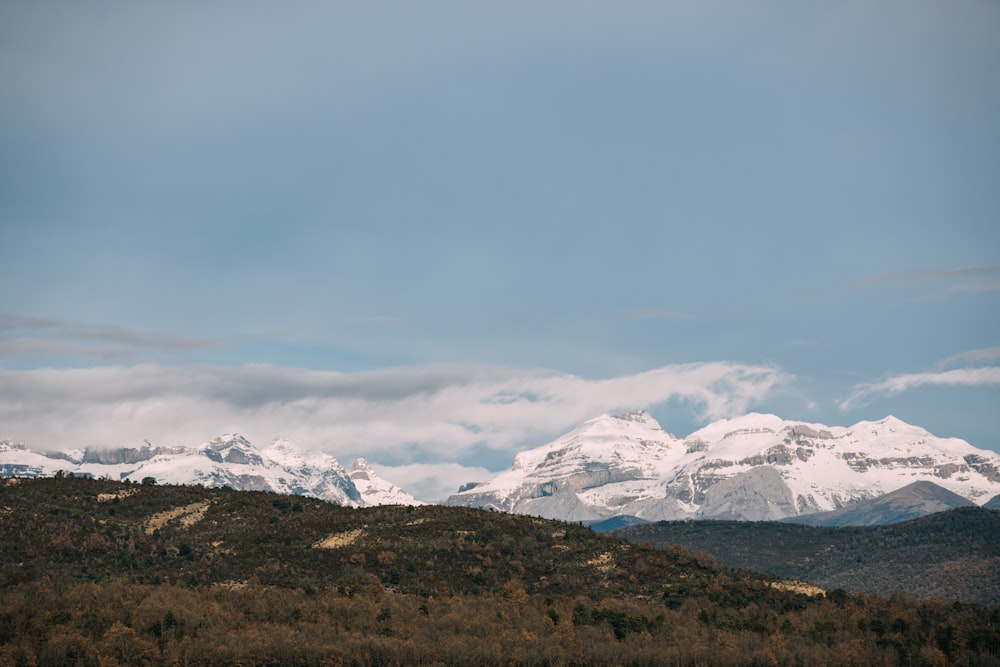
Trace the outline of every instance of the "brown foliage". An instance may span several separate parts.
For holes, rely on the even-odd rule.
[[[92,497],[115,490],[113,483],[81,480],[53,480],[0,489],[2,506],[12,507],[18,519],[0,525],[0,665],[498,665],[929,664],[1000,665],[1000,609],[833,592],[814,598],[773,588],[765,578],[723,568],[718,563],[681,549],[660,550],[632,546],[577,526],[458,508],[348,510],[303,500],[300,511],[291,511],[267,495],[157,485],[121,499],[113,515]],[[207,497],[213,498],[203,520],[190,526],[165,525],[149,536],[143,529],[148,516]],[[327,536],[354,532],[368,526],[347,548],[313,548]]]

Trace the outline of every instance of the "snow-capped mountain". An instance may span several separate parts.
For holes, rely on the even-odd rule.
[[[73,461],[66,460],[65,455],[47,455],[31,451],[22,443],[18,443],[3,439],[0,443],[0,477],[28,477],[51,476],[60,470],[64,470],[75,465]]]
[[[753,414],[712,423],[682,440],[664,431],[647,413],[636,412],[619,415],[602,415],[548,444],[518,454],[511,468],[478,485],[469,485],[448,499],[447,504],[484,507],[567,520],[598,520],[626,514],[649,520],[696,518],[771,520],[835,509],[881,495],[920,480],[931,481],[974,502],[983,503],[1000,491],[1000,456],[954,438],[941,438],[892,417],[842,428],[788,421],[773,415]]]
[[[643,411],[617,415],[605,415],[589,421],[568,434],[544,446],[522,452],[515,457],[512,467],[477,485],[468,485],[447,500],[446,504],[493,508],[503,511],[557,518],[573,521],[605,518],[614,515],[631,513],[624,508],[656,493],[650,482],[660,478],[674,467],[685,452],[682,441],[664,431],[654,419]]]
[[[209,487],[227,486],[240,490],[256,490],[314,497],[347,506],[364,506],[391,503],[418,502],[405,492],[372,474],[373,479],[360,490],[354,480],[334,457],[318,451],[304,450],[288,439],[278,438],[261,451],[240,434],[225,434],[195,447],[154,447],[147,442],[138,447],[46,453],[33,452],[21,444],[4,441],[0,442],[0,476],[34,477],[55,475],[58,471],[137,482],[151,476],[159,483],[182,484],[199,484]]]
[[[365,459],[359,457],[352,465],[349,475],[367,505],[406,505],[417,506],[426,504],[412,496],[412,495],[380,477]]]

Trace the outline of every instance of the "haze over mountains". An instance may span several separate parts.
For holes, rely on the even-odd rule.
[[[995,503],[1000,493],[1000,456],[956,438],[942,438],[892,417],[842,428],[784,420],[771,414],[753,414],[715,422],[682,439],[667,432],[649,415],[642,411],[602,415],[545,445],[519,453],[510,468],[481,483],[467,485],[446,500],[447,505],[478,507],[564,520],[595,522],[626,516],[648,521],[680,519],[795,520],[826,525],[860,525],[893,522],[964,504]],[[52,476],[58,471],[137,482],[152,476],[157,482],[268,491],[314,497],[347,506],[421,503],[415,497],[379,476],[369,463],[360,458],[348,471],[330,454],[303,448],[283,437],[260,449],[238,434],[226,434],[194,447],[156,447],[150,444],[129,448],[38,453],[18,444],[0,441],[0,476]]]

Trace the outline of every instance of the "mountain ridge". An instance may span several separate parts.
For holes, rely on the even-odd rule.
[[[262,450],[238,433],[225,433],[193,447],[154,447],[147,441],[142,446],[94,450],[90,449],[45,453],[34,452],[21,443],[0,440],[0,477],[39,477],[52,476],[60,472],[89,477],[139,482],[148,478],[160,483],[204,486],[211,488],[227,486],[237,490],[266,491],[317,498],[340,505],[356,507],[385,504],[412,505],[423,504],[407,492],[381,478],[369,467],[360,490],[351,474],[331,455],[315,450],[305,450],[288,438],[278,437]]]
[[[484,481],[464,485],[443,503],[592,523],[627,515],[648,521],[695,518],[754,520],[777,520],[834,511],[893,492],[915,481],[931,481],[980,505],[1000,495],[1000,456],[956,438],[940,438],[891,416],[844,427],[781,419],[773,414],[752,413],[711,423],[682,439],[668,432],[644,410],[597,416],[544,445],[517,452],[510,467]],[[288,438],[277,438],[261,449],[237,433],[226,433],[194,447],[161,447],[144,441],[130,448],[70,450],[41,455],[16,442],[0,441],[0,476],[51,476],[58,471],[137,482],[149,476],[162,482],[273,491],[314,497],[345,505],[420,503],[410,494],[380,477],[363,459],[348,471],[330,454],[301,448]]]
[[[828,526],[833,527],[883,525],[897,523],[960,507],[976,506],[971,501],[928,480],[921,480],[878,497],[869,499],[835,510],[785,518],[783,521],[814,526]]]
[[[574,521],[601,521],[624,514],[651,521],[695,518],[773,520],[834,510],[894,491],[916,480],[931,481],[974,502],[983,503],[1000,492],[1000,456],[956,438],[941,438],[892,416],[843,427],[786,420],[774,415],[754,413],[714,422],[681,439],[668,433],[646,412],[632,412],[621,415],[605,414],[544,445],[517,454],[511,467],[478,484],[467,486],[447,499],[446,504],[482,507]]]
[[[947,510],[892,524],[856,526],[818,526],[789,522],[703,521],[663,521],[625,527],[611,532],[616,537],[664,548],[676,545],[712,556],[727,566],[765,573],[778,578],[804,580],[826,589],[862,590],[880,595],[899,593],[930,599],[973,601],[983,604],[1000,605],[1000,511],[972,505]]]

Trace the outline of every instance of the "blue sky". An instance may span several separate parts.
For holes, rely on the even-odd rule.
[[[912,2],[678,2],[176,3],[76,2],[4,3],[0,13],[0,435],[39,447],[200,442],[232,429],[262,441],[283,433],[348,461],[359,454],[417,485],[437,474],[441,486],[507,466],[516,449],[539,443],[605,410],[646,407],[671,431],[683,436],[711,419],[753,409],[801,420],[843,425],[890,415],[1000,452],[1000,8],[995,2]]]

